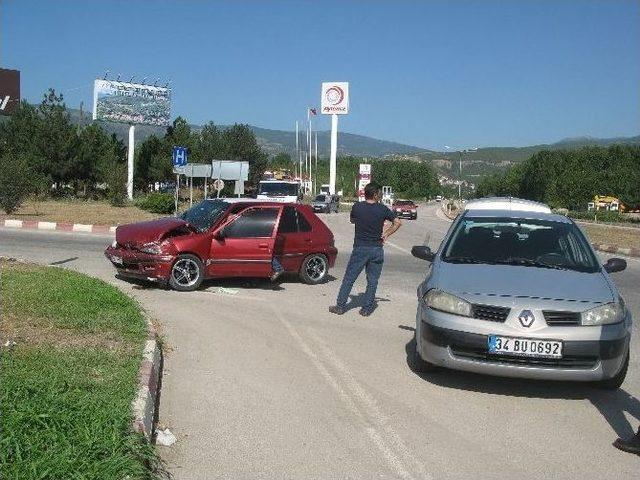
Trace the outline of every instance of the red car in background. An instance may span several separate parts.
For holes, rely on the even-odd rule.
[[[405,200],[397,199],[392,205],[392,209],[398,218],[399,217],[413,219],[413,220],[417,219],[417,210],[418,206],[414,202],[410,200]]]
[[[118,226],[114,243],[106,249],[105,254],[120,275],[168,284],[174,290],[187,291],[196,290],[205,278],[258,277],[268,278],[271,274],[271,262],[274,255],[279,259],[286,272],[296,272],[307,284],[317,284],[326,280],[329,268],[334,266],[337,253],[332,232],[313,212],[309,205],[288,204],[242,199],[214,199],[202,201],[178,217],[170,217]]]

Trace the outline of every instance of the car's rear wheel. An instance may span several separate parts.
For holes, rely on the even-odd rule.
[[[305,258],[299,273],[301,280],[308,284],[318,284],[324,282],[328,274],[329,264],[326,256],[322,254],[311,254]]]
[[[620,370],[615,376],[609,379],[603,380],[595,383],[598,388],[609,390],[615,390],[619,388],[623,383],[626,377],[628,369],[629,363],[629,351],[627,351],[626,357]]]
[[[189,254],[184,254],[177,257],[172,267],[169,279],[169,284],[172,289],[179,291],[192,291],[197,289],[200,285],[204,277],[204,267],[202,262],[197,256]]]

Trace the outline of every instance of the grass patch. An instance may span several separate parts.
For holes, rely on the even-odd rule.
[[[106,201],[99,201],[67,199],[63,200],[47,200],[39,202],[26,201],[18,211],[11,215],[0,214],[0,221],[9,218],[23,220],[47,221],[61,223],[77,223],[84,224],[115,225],[137,222],[157,218],[162,215],[147,212],[133,205],[128,205],[121,207],[114,207]]]
[[[140,309],[132,299],[108,284],[74,272],[50,267],[39,267],[12,262],[0,262],[0,292],[2,303],[0,334],[2,345],[8,341],[17,343],[12,348],[0,347],[0,478],[57,479],[123,479],[154,478],[148,466],[156,463],[155,450],[131,430],[131,402],[135,395],[142,348],[146,335],[146,324]]]
[[[640,248],[640,229],[626,228],[621,228],[612,226],[593,224],[581,224],[580,226],[587,235],[589,239],[592,243],[601,243],[609,245],[615,245],[622,248]]]

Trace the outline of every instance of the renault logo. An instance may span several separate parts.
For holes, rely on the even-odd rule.
[[[533,314],[530,310],[523,310],[520,314],[518,318],[520,322],[523,327],[529,327],[534,323],[535,319],[534,315]]]

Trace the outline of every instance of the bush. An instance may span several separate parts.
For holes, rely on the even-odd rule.
[[[155,192],[140,198],[136,202],[137,207],[152,213],[165,214],[173,213],[175,208],[175,200],[173,195],[164,193]]]
[[[637,218],[630,217],[615,211],[599,210],[601,211],[569,211],[568,216],[574,219],[581,220],[585,220],[610,223],[608,222],[640,222]]]
[[[2,167],[0,170],[0,206],[7,214],[11,214],[18,210],[21,205],[30,192],[32,187],[32,177],[28,163],[24,158],[6,154],[1,157]]]

